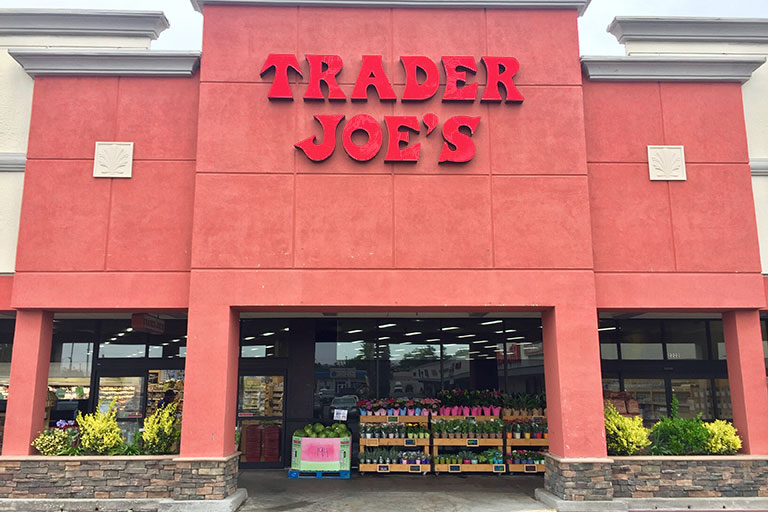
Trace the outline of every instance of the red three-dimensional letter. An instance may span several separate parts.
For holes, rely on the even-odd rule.
[[[467,126],[473,135],[481,117],[456,116],[447,120],[443,126],[443,136],[446,142],[443,146],[439,160],[440,163],[449,162],[466,162],[472,159],[475,154],[475,146],[470,137],[460,132],[459,128],[463,126]],[[451,149],[450,145],[454,146],[456,149]]]
[[[361,69],[356,81],[351,98],[354,100],[367,100],[367,90],[370,85],[374,86],[381,101],[394,101],[396,97],[395,93],[384,71],[382,61],[382,56],[378,55],[363,55],[362,60]]]
[[[375,157],[378,153],[382,146],[383,140],[383,135],[381,127],[378,123],[372,116],[365,114],[360,114],[353,117],[349,120],[344,128],[342,136],[343,146],[348,155],[352,158],[359,161],[368,161]],[[352,134],[358,130],[363,131],[368,135],[368,139],[364,145],[356,145],[352,140]]]
[[[518,59],[511,57],[492,57],[484,56],[482,61],[486,68],[487,72],[487,85],[481,101],[486,102],[501,102],[501,97],[499,87],[500,84],[504,86],[506,93],[506,102],[521,102],[525,99],[514,84],[513,79],[514,75],[518,72],[520,66]]]
[[[477,71],[476,63],[473,57],[463,56],[443,56],[442,61],[446,75],[446,85],[443,97],[443,101],[474,101],[477,95],[478,83],[466,84],[467,76],[467,70],[473,74]],[[459,82],[465,85],[459,89]],[[465,70],[459,72],[459,67]]]
[[[305,59],[309,62],[310,72],[309,84],[303,99],[312,99],[323,100],[324,98],[321,87],[321,82],[325,82],[328,88],[328,98],[331,100],[346,100],[346,96],[338,84],[335,77],[339,74],[342,68],[342,58],[336,55],[307,55]],[[327,69],[323,70],[323,65],[327,65]]]
[[[288,79],[288,68],[293,69],[299,76],[303,76],[300,70],[296,56],[291,54],[270,54],[267,59],[260,73],[262,77],[270,68],[275,67],[275,75],[268,96],[269,99],[293,99],[292,93]]]
[[[408,143],[410,134],[409,131],[400,131],[401,126],[418,134],[419,132],[419,122],[417,116],[385,116],[385,122],[388,132],[388,150],[385,158],[385,162],[392,161],[397,161],[414,162],[418,161],[420,150],[420,144],[401,149],[400,142]]]
[[[321,125],[323,129],[323,142],[320,144],[315,144],[316,137],[314,135],[302,141],[295,144],[295,147],[302,150],[309,159],[316,162],[325,160],[331,156],[335,149],[336,137],[335,133],[338,125],[344,117],[343,115],[315,115],[314,117]]]
[[[401,61],[405,70],[406,76],[406,81],[402,101],[419,101],[429,99],[435,94],[438,89],[439,83],[439,72],[436,64],[429,58],[422,56],[401,56]],[[424,82],[420,84],[418,81],[418,70],[421,69],[426,75]]]

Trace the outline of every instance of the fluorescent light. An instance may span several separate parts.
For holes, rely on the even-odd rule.
[[[497,334],[501,334],[505,331],[501,330],[499,330],[494,332]]]
[[[415,332],[405,333],[405,336],[413,336],[422,334],[422,332],[417,331]]]
[[[444,327],[440,329],[443,331],[455,330],[459,329],[459,327],[453,326],[449,327]]]
[[[503,332],[507,333],[518,332],[514,329],[508,329]]]
[[[360,329],[353,329],[355,330],[346,331],[350,334],[359,333],[364,332]]]
[[[495,320],[491,321],[481,322],[480,325],[491,325],[501,323],[504,321],[502,320]]]
[[[264,349],[268,349],[273,348],[276,346],[274,345],[268,345],[264,347],[266,348]]]
[[[615,327],[609,327],[599,328],[598,331],[612,331],[617,329],[617,327],[613,326]]]
[[[386,340],[390,339],[390,337],[379,337],[378,340]]]
[[[266,332],[261,335],[266,337],[269,336],[276,334],[273,332]]]
[[[474,354],[480,354],[480,351],[470,351],[467,353],[471,355]]]
[[[254,336],[250,336],[243,339],[247,341],[248,341],[256,339],[255,338]]]
[[[289,327],[285,327],[283,330],[283,331],[288,332],[289,332],[290,328],[289,330]]]
[[[474,337],[477,335],[473,334],[464,334],[466,335],[461,335],[457,337],[459,338],[467,338]]]
[[[384,328],[393,327],[397,325],[398,324],[392,323],[388,323],[390,324],[384,324],[377,326],[380,328]]]
[[[475,340],[477,341],[473,341],[470,343],[474,344],[478,344],[487,342],[487,340]]]
[[[164,342],[163,344],[162,342],[162,346],[168,346],[169,344],[168,342]]]
[[[440,341],[440,339],[434,338],[430,339],[425,340],[428,342],[431,342]]]
[[[351,343],[361,343],[365,341],[361,339],[362,340],[356,340]]]
[[[523,336],[520,336],[516,337],[510,337],[506,339],[508,340],[516,340],[525,339],[525,337]]]
[[[121,337],[125,335],[125,333],[123,332],[119,332],[121,333],[117,333],[117,335],[115,335]]]
[[[132,332],[133,330],[133,328],[131,327],[129,327],[124,330],[127,332]]]

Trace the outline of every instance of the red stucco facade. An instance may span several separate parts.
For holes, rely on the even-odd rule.
[[[768,403],[758,310],[765,307],[740,86],[730,83],[591,82],[581,77],[576,10],[404,9],[208,6],[204,10],[204,42],[200,71],[191,78],[135,77],[38,77],[36,81],[15,276],[0,281],[0,304],[18,310],[4,455],[28,453],[30,440],[42,425],[40,394],[45,387],[51,316],[55,311],[189,311],[185,406],[181,456],[224,456],[233,450],[240,311],[542,311],[551,452],[568,458],[605,456],[597,311],[721,311],[725,319],[734,416],[749,453],[768,454]],[[339,54],[345,65],[337,80],[349,99],[363,55],[380,55],[398,98],[405,86],[401,55],[424,55],[439,63],[443,55],[467,55],[478,61],[477,84],[486,83],[481,56],[514,56],[521,64],[514,82],[525,99],[522,103],[441,102],[443,87],[427,102],[381,102],[373,91],[366,102],[303,101],[307,81],[291,74],[294,101],[270,101],[267,97],[275,72],[259,73],[270,53],[294,54],[308,78],[307,54]],[[383,123],[384,116],[437,114],[441,123],[455,115],[482,117],[473,137],[476,156],[467,164],[439,165],[440,135],[411,134],[411,144],[422,143],[417,163],[384,163],[384,149],[368,163],[353,161],[339,147],[324,163],[311,162],[293,144],[320,131],[313,115],[365,113]],[[97,180],[92,174],[95,141],[134,141],[133,178]],[[688,181],[649,181],[646,145],[685,145]]]

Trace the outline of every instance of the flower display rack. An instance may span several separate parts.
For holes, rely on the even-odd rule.
[[[398,447],[409,448],[413,451],[419,451],[428,456],[430,452],[430,437],[365,438],[361,436],[359,440],[361,455],[368,446],[373,448],[384,447]],[[360,473],[399,473],[426,474],[431,471],[431,464],[419,464],[385,463],[368,464],[360,463],[359,468]],[[429,423],[429,416],[400,416],[366,415],[360,417],[360,423],[372,425],[409,424],[417,424],[426,428]]]

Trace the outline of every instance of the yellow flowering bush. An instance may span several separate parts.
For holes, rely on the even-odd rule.
[[[178,403],[172,403],[157,410],[145,419],[142,435],[143,449],[144,453],[151,454],[169,454],[176,447],[180,437],[180,422],[176,415]]]
[[[742,446],[742,442],[738,435],[735,427],[729,422],[721,420],[716,420],[712,422],[704,424],[708,432],[709,436],[706,445],[706,451],[710,454],[735,454]]]
[[[645,448],[650,444],[649,435],[649,430],[644,427],[640,417],[634,417],[630,418],[622,416],[613,405],[608,404],[605,409],[605,423],[607,447],[609,455],[632,455]]]
[[[50,456],[60,455],[66,451],[70,444],[70,439],[68,434],[65,430],[59,429],[54,429],[41,432],[31,444],[41,455]]]
[[[116,399],[110,403],[107,412],[102,412],[98,410],[90,414],[83,415],[82,412],[78,412],[77,418],[77,422],[80,432],[80,446],[85,453],[104,455],[112,454],[118,450],[124,443],[124,439],[116,418]]]

